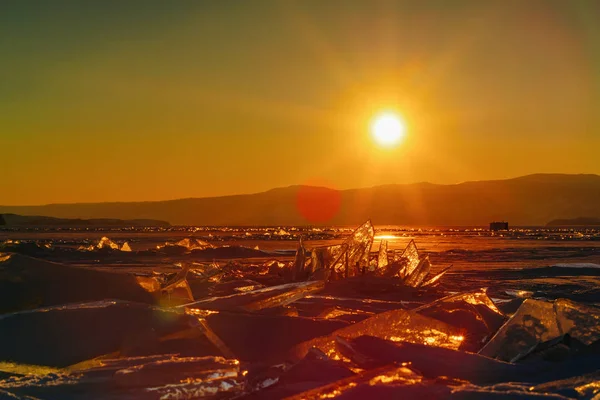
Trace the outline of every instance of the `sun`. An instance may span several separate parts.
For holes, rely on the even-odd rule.
[[[387,147],[392,147],[400,143],[403,138],[404,138],[406,127],[405,123],[399,115],[393,112],[382,112],[374,117],[371,123],[371,133],[373,138],[380,146]]]

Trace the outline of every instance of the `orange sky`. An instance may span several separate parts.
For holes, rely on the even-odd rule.
[[[342,188],[413,182],[455,183],[467,180],[507,178],[537,172],[600,173],[600,113],[600,28],[594,16],[600,15],[600,3],[592,1],[295,1],[143,2],[78,2],[38,2],[9,1],[0,15],[0,51],[9,62],[0,63],[0,164],[0,205],[16,205],[73,202],[153,200],[255,192],[292,184],[317,183]],[[371,117],[383,109],[396,109],[408,123],[407,138],[398,148],[382,149],[372,142],[368,129]]]

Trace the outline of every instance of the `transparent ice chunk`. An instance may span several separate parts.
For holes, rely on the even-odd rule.
[[[96,246],[97,249],[109,248],[115,250],[120,250],[120,246],[107,237],[105,236],[100,239],[100,240]]]
[[[403,276],[408,277],[416,270],[419,265],[420,261],[419,253],[414,240],[411,240],[400,257],[399,260],[405,264],[404,273],[403,271]]]
[[[336,351],[335,337],[352,338],[367,335],[393,341],[402,341],[449,348],[458,349],[465,338],[461,330],[446,323],[421,315],[409,310],[399,309],[381,313],[346,327],[336,330],[332,334],[316,338],[298,345],[294,348],[293,355],[299,358],[303,358],[311,347],[316,347],[335,360],[343,357]]]
[[[190,251],[195,250],[203,250],[216,247],[211,244],[200,239],[192,238],[185,238],[175,242],[167,242],[163,245],[158,245],[157,248],[158,250],[169,247],[182,247]]]
[[[481,305],[485,306],[492,311],[501,316],[505,316],[497,307],[487,294],[487,288],[454,294],[437,300],[414,309],[415,312],[419,312],[436,307],[442,304],[449,304],[462,301],[472,305]]]
[[[359,275],[363,268],[368,268],[369,264],[369,256],[374,237],[374,229],[370,221],[367,221],[353,232],[349,238],[344,241],[343,246],[346,250],[338,257],[333,266],[333,271],[339,276],[349,277]]]
[[[415,288],[420,287],[427,275],[428,275],[431,268],[431,264],[428,257],[424,257],[413,271],[411,274],[409,274],[405,280],[405,284],[408,286],[415,287]]]
[[[380,271],[384,271],[385,269],[388,265],[388,257],[387,253],[388,249],[388,243],[386,240],[382,240],[379,249],[377,261],[377,270]]]
[[[518,359],[525,353],[538,344],[561,336],[568,333],[572,337],[588,345],[600,339],[600,310],[593,307],[577,303],[564,299],[559,299],[554,302],[548,302],[531,299],[526,299],[516,312],[481,350],[480,354],[506,361]]]
[[[295,257],[292,267],[294,280],[298,280],[305,279],[305,275],[304,268],[305,264],[306,252],[305,247],[304,249],[302,238],[300,238]]]
[[[303,282],[287,284],[269,287],[247,292],[221,297],[215,297],[206,299],[185,305],[186,309],[226,310],[258,311],[263,309],[284,306],[289,304],[309,294],[314,293],[323,289],[324,285],[324,281],[308,281]]]
[[[433,286],[437,284],[441,278],[447,271],[451,269],[452,265],[450,265],[441,271],[441,272],[434,276],[429,279],[422,284],[421,287],[428,287]]]
[[[448,323],[449,324],[465,330],[469,333],[463,343],[462,350],[477,351],[481,348],[483,343],[491,337],[502,325],[506,319],[487,295],[485,289],[481,289],[449,296],[414,309],[413,311]]]
[[[313,273],[319,270],[323,270],[328,271],[332,269],[334,264],[338,259],[345,249],[345,245],[335,245],[329,246],[316,247],[312,249],[311,256],[311,267]]]

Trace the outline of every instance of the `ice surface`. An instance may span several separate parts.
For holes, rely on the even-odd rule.
[[[533,347],[540,343],[548,341],[568,333],[574,338],[588,345],[600,338],[600,309],[563,299],[559,299],[554,302],[549,302],[531,299],[526,299],[517,311],[485,346],[481,349],[480,354],[506,361],[520,358]]]
[[[510,296],[513,296],[519,298],[528,298],[532,297],[534,293],[532,291],[522,290],[505,290],[505,293]]]
[[[560,263],[552,265],[553,267],[568,268],[600,268],[600,264],[590,263]]]
[[[422,378],[416,373],[407,367],[401,366],[393,365],[374,369],[357,374],[314,389],[309,390],[287,398],[289,400],[304,400],[323,399],[341,397],[348,395],[352,398],[364,398],[361,395],[355,396],[349,394],[364,385],[372,387],[378,386],[405,385],[414,385],[420,383]],[[408,398],[406,397],[397,397],[400,398]]]
[[[138,365],[118,370],[114,376],[117,385],[124,387],[154,387],[171,383],[179,383],[185,381],[189,383],[222,378],[237,378],[240,371],[239,365],[239,361],[232,359],[227,359],[220,357],[208,357],[173,357],[168,359],[153,361]]]
[[[556,392],[563,393],[575,398],[593,399],[597,400],[600,393],[600,372],[598,371],[593,373],[566,379],[544,383],[529,388],[530,391],[535,392],[547,393],[548,392]]]
[[[434,379],[440,376],[444,376],[466,380],[478,384],[520,380],[529,378],[527,373],[535,370],[538,366],[526,366],[510,364],[472,353],[444,348],[404,342],[393,342],[369,336],[362,336],[346,342],[343,347],[337,345],[341,352],[362,368],[369,368],[396,363],[410,363],[411,367],[420,372],[425,377]]]
[[[152,304],[155,299],[148,291],[143,289],[132,275],[115,273],[104,270],[96,270],[60,264],[33,258],[19,254],[13,254],[1,263],[0,284],[0,291],[3,295],[0,304],[0,313],[16,311],[76,302],[86,302],[113,298]]]
[[[330,357],[339,360],[341,356],[337,351],[335,345],[335,337],[352,338],[365,335],[373,336],[393,341],[403,341],[455,349],[459,348],[464,339],[464,332],[448,324],[408,310],[399,309],[381,313],[336,331],[330,335],[313,339],[307,342],[299,344],[294,350],[294,355],[299,358],[303,358],[310,348],[315,347],[322,351]]]
[[[185,382],[145,389],[146,393],[158,396],[162,400],[188,400],[209,397],[214,398],[218,396],[225,395],[231,396],[242,392],[244,388],[244,383],[243,379],[235,378],[218,378],[214,379],[209,379],[196,382]]]
[[[30,374],[23,376],[13,376],[0,381],[0,386],[20,395],[14,399],[35,399],[27,394],[39,395],[45,399],[91,398],[96,399],[188,399],[218,395],[232,396],[243,390],[246,371],[241,369],[238,360],[212,356],[198,357],[181,357],[171,354],[155,356],[131,357],[116,359],[96,360],[78,365],[76,369],[70,368],[47,374]],[[2,391],[0,397],[4,399]]]
[[[191,328],[191,324],[195,319],[185,314],[144,304],[114,300],[89,303],[78,303],[45,308],[3,315],[0,321],[0,340],[3,344],[0,348],[0,360],[24,364],[58,367],[64,367],[86,360],[118,351],[126,352],[132,349],[143,349],[147,344],[150,348],[160,337]]]

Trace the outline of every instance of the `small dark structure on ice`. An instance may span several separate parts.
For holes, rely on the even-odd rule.
[[[508,231],[509,229],[508,222],[502,222],[491,222],[489,227],[490,231]]]

